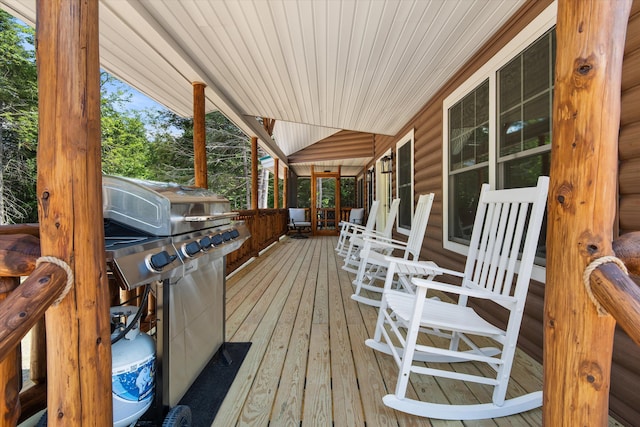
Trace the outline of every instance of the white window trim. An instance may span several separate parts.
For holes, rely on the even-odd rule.
[[[448,240],[449,214],[449,154],[448,131],[448,110],[455,104],[484,81],[489,79],[489,123],[496,124],[496,77],[498,70],[508,63],[513,58],[523,52],[527,47],[555,25],[557,18],[557,3],[554,1],[502,49],[447,97],[443,102],[443,130],[442,134],[443,142],[443,168],[443,248],[464,255],[468,254],[468,246]],[[493,189],[496,185],[497,179],[496,164],[496,125],[489,126],[489,183]],[[544,284],[546,275],[546,267],[534,265],[531,278]]]
[[[414,161],[414,149],[415,145],[414,136],[414,129],[412,129],[395,144],[395,160],[396,158],[395,167],[395,183],[396,181],[395,191],[396,197],[399,197],[399,181],[398,177],[399,167],[398,169],[399,161],[399,149],[408,143],[410,144],[411,186],[411,198],[410,202],[411,210],[411,223],[413,224],[414,199],[415,179],[414,170],[415,166]],[[410,229],[400,227],[399,222],[396,222],[396,230],[399,234],[410,235]]]
[[[376,224],[376,230],[381,231],[385,228],[393,197],[392,190],[391,174],[382,174],[382,159],[391,155],[391,149],[387,149],[375,162],[375,192],[376,200],[380,201],[381,204],[378,213]]]

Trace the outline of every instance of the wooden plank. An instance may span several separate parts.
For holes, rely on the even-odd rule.
[[[301,420],[304,389],[306,376],[306,370],[311,332],[311,321],[313,313],[313,304],[316,284],[315,275],[319,266],[320,252],[321,246],[314,245],[315,249],[309,263],[308,275],[300,275],[299,280],[304,282],[304,289],[287,352],[285,362],[286,369],[282,373],[272,411],[272,424],[277,425],[287,425],[298,426]]]
[[[231,315],[227,314],[227,319],[225,327],[227,340],[242,341],[248,341],[247,337],[244,339],[236,336],[240,327],[252,318],[254,323],[259,321],[259,311],[254,310],[259,303],[265,310],[269,302],[282,281],[276,282],[287,273],[285,267],[289,258],[293,252],[284,251],[276,264],[263,276],[256,276],[261,278],[253,283],[253,287],[246,289],[250,292],[246,295],[238,294],[227,303],[228,307],[231,307]],[[276,285],[272,286],[275,281]]]
[[[328,257],[327,250],[320,250],[320,263],[318,271],[318,275],[316,281],[316,291],[313,316],[313,323],[328,323],[328,314],[329,310],[328,303],[328,278],[327,274],[328,262]],[[324,241],[319,236],[315,238],[320,242]]]
[[[251,389],[246,400],[240,417],[239,424],[252,426],[268,424],[275,395],[282,371],[296,316],[304,286],[297,278],[304,259],[307,257],[311,245],[306,244],[298,254],[293,263],[283,285],[292,287],[282,311],[279,315],[276,326]]]
[[[261,365],[268,345],[276,325],[278,317],[284,305],[292,283],[288,286],[273,286],[265,292],[265,299],[261,301],[261,306],[266,308],[266,310],[259,308],[255,310],[257,316],[249,316],[239,329],[237,339],[241,341],[251,341],[252,345],[237,375],[243,381],[234,381],[214,421],[213,426],[228,426],[236,423],[248,394],[254,382],[257,372]],[[284,281],[288,271],[281,271],[274,283]],[[300,257],[298,262],[302,263],[303,258]]]
[[[366,425],[385,426],[397,426],[397,420],[394,411],[381,403],[381,399],[388,392],[380,372],[376,357],[372,350],[363,343],[369,336],[364,324],[353,324],[349,326],[349,334],[352,345],[352,349],[361,396]]]
[[[329,355],[329,332],[327,323],[312,323],[310,340],[308,365],[306,379],[307,377],[304,398],[304,408],[302,420],[302,426],[331,426],[333,420],[332,413],[331,390],[330,360]]]
[[[325,251],[329,254],[328,266],[329,300],[329,320],[332,381],[333,403],[333,412],[336,425],[353,426],[359,426],[364,424],[364,416],[362,412],[362,406],[356,376],[354,361],[352,356],[342,290],[338,272],[338,258],[332,245],[335,239],[326,239]]]

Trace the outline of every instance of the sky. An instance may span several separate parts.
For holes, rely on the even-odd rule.
[[[107,91],[113,90],[114,91],[120,89],[131,95],[130,102],[122,107],[125,110],[141,111],[150,109],[165,110],[167,109],[144,94],[140,92],[126,83],[121,81],[114,76],[114,80],[115,84],[109,85],[106,86]],[[33,50],[34,46],[29,43],[23,42],[24,49]],[[26,27],[29,26],[18,18],[14,18],[17,23]]]
[[[122,90],[132,95],[129,103],[125,105],[125,110],[131,110],[140,111],[149,109],[166,110],[166,108],[132,87],[114,77],[112,83],[106,85],[105,88],[108,91],[113,91]]]

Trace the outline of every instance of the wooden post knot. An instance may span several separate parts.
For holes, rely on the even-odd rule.
[[[598,316],[603,317],[608,315],[608,313],[599,302],[593,293],[591,288],[590,277],[594,270],[603,264],[612,262],[618,265],[623,272],[628,276],[628,270],[622,260],[614,256],[603,256],[592,261],[585,269],[583,273],[583,282],[588,295],[598,311]]]
[[[42,256],[36,260],[36,269],[41,263],[46,262],[51,263],[56,265],[63,269],[67,275],[67,281],[65,287],[58,298],[53,302],[52,306],[58,306],[65,297],[70,290],[72,286],[74,281],[74,277],[73,272],[68,264],[64,261],[58,258],[51,256]]]

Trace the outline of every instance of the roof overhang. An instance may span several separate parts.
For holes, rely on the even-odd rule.
[[[295,0],[244,1],[240,0],[100,0],[100,58],[104,69],[179,115],[191,116],[193,106],[193,82],[205,82],[206,111],[218,109],[249,136],[256,136],[265,150],[286,165],[290,156],[342,130],[394,136],[523,4],[526,0],[371,0],[367,1]],[[0,7],[31,25],[35,25],[35,0],[0,0]],[[276,119],[272,138],[264,129],[257,117]],[[363,166],[372,158],[362,157]]]

